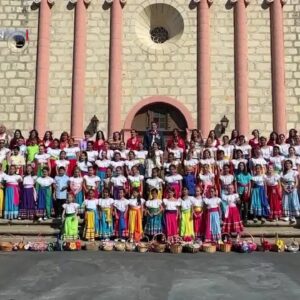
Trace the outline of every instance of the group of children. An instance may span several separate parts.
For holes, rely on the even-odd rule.
[[[284,136],[272,133],[268,142],[255,131],[253,139],[247,142],[244,136],[233,133],[231,139],[223,135],[222,142],[211,132],[205,142],[198,131],[194,131],[185,141],[176,134],[169,140],[165,149],[160,149],[158,144],[154,141],[149,149],[145,149],[138,137],[134,136],[125,144],[117,133],[111,142],[106,141],[101,130],[96,135],[96,140],[92,140],[87,131],[85,138],[76,145],[74,140],[63,132],[60,139],[53,139],[49,131],[41,141],[36,131],[32,131],[26,143],[20,131],[17,130],[8,148],[5,140],[0,140],[0,160],[2,171],[0,175],[0,215],[8,219],[16,218],[45,220],[54,216],[64,220],[64,237],[74,237],[78,236],[78,217],[84,217],[85,222],[84,237],[89,240],[100,238],[121,237],[139,240],[143,234],[151,236],[163,232],[169,238],[179,235],[186,239],[197,238],[209,241],[220,239],[222,232],[239,234],[250,217],[255,222],[265,223],[267,219],[274,221],[281,219],[294,223],[300,212],[298,193],[298,169],[300,165],[300,140],[297,135],[292,135],[286,140]]]

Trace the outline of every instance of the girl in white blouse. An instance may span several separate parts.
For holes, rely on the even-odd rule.
[[[100,238],[110,238],[113,234],[113,205],[114,201],[111,197],[110,199],[110,194],[108,189],[104,188],[103,191],[103,198],[99,199],[100,217]]]

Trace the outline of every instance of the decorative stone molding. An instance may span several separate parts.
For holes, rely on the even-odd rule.
[[[239,0],[230,0],[230,4],[232,5],[236,4]],[[244,0],[244,2],[246,6],[250,4],[250,0]]]
[[[268,5],[272,4],[275,0],[264,0],[267,5]],[[284,6],[287,2],[287,0],[280,0],[282,6]]]
[[[201,0],[193,0],[194,3],[197,4],[201,2]],[[206,0],[210,5],[213,4],[213,0]]]
[[[105,2],[109,4],[113,3],[114,0],[105,0]],[[119,0],[121,4],[126,4],[127,0]]]
[[[77,3],[79,1],[77,0],[69,0],[69,3],[73,4],[73,5]],[[83,2],[87,5],[89,5],[91,2],[91,0],[83,0]]]
[[[40,5],[40,4],[42,0],[32,0],[28,2],[28,5],[31,1],[31,4],[29,5],[35,4],[36,5]],[[53,6],[55,4],[55,0],[47,0],[48,4],[51,6]]]

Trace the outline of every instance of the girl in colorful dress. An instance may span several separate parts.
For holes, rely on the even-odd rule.
[[[158,164],[155,155],[155,153],[153,149],[150,149],[146,159],[145,162],[145,178],[149,178],[151,177],[153,168],[159,168],[157,169],[161,170],[161,166],[160,161]]]
[[[125,164],[125,169],[127,176],[132,174],[132,167],[134,166],[138,166],[138,168],[140,163],[138,159],[136,159],[134,151],[129,151],[128,156],[128,160],[126,160],[124,164]]]
[[[116,176],[112,177],[110,181],[111,181],[112,187],[112,192],[114,200],[119,199],[119,195],[120,195],[119,191],[122,190],[124,191],[127,181],[126,177],[124,177],[122,171],[122,167],[117,167],[116,170]]]
[[[157,199],[158,199],[162,200],[163,192],[163,186],[164,182],[159,176],[159,170],[158,168],[154,168],[152,171],[152,177],[147,179],[146,182],[146,191],[148,198],[148,199],[152,199],[152,189],[156,189],[158,194],[157,195]]]
[[[179,166],[180,164],[178,160],[175,160],[174,153],[169,153],[168,156],[167,161],[164,162],[163,165],[164,176],[166,176],[170,175],[170,167],[171,165],[175,165],[178,172],[179,168]]]
[[[205,222],[204,209],[204,204],[202,196],[201,197],[202,192],[200,187],[196,187],[196,193],[194,199],[192,200],[193,218],[194,229],[195,237],[198,238],[202,239],[204,237],[205,231]]]
[[[50,169],[50,156],[49,154],[45,152],[45,147],[42,145],[40,145],[39,148],[39,153],[35,155],[35,159],[34,161],[36,173],[38,177],[40,177],[42,176],[43,168],[46,167]]]
[[[6,175],[2,170],[2,165],[0,162],[0,218],[4,217],[3,216],[4,208],[4,175]]]
[[[267,140],[264,136],[260,137],[260,150],[263,158],[268,162],[269,162],[271,155],[272,157],[273,150],[273,146],[271,146],[267,145]]]
[[[200,167],[204,167],[202,166],[207,165],[209,166],[209,171],[212,173],[214,173],[215,164],[215,160],[216,159],[212,158],[211,153],[208,149],[205,149],[203,152],[203,157],[204,158],[200,159]]]
[[[255,128],[252,132],[253,138],[249,140],[249,144],[253,149],[259,147],[260,143],[260,135],[258,130],[256,129]]]
[[[299,159],[296,155],[295,147],[291,146],[288,151],[288,155],[285,159],[284,161],[289,160],[292,162],[292,169],[296,171],[298,171],[299,165]]]
[[[74,172],[74,170],[76,166],[77,161],[79,157],[80,152],[80,148],[77,146],[75,146],[75,142],[74,138],[70,138],[69,141],[69,147],[63,149],[66,153],[66,157],[69,162],[68,170],[67,168],[66,170],[67,172],[65,173],[69,176],[72,176]]]
[[[66,159],[66,153],[63,149],[63,151],[61,151],[59,155],[59,159],[55,161],[56,169],[56,174],[60,173],[59,172],[59,168],[61,167],[64,167],[66,171],[66,174],[69,170],[70,161]]]
[[[127,150],[124,142],[122,141],[120,144],[120,148],[117,150],[114,151],[117,152],[120,154],[121,158],[121,160],[125,161],[126,159],[127,161],[128,157],[129,150]]]
[[[142,175],[140,175],[139,170],[137,166],[133,166],[131,170],[131,175],[128,176],[128,180],[130,187],[130,192],[132,195],[133,191],[133,190],[137,189],[141,195],[143,194],[144,178],[144,176]]]
[[[17,146],[15,147],[14,147],[12,155],[9,158],[9,165],[14,165],[16,168],[16,174],[23,176],[24,172],[24,168],[26,163],[25,162],[25,157],[20,154],[20,150],[18,146]]]
[[[60,149],[62,150],[68,147],[69,145],[69,136],[68,132],[65,131],[61,133],[60,140]]]
[[[190,196],[195,196],[196,184],[197,186],[196,177],[194,173],[193,174],[193,169],[191,166],[188,170],[187,168],[185,175],[183,177],[183,187],[187,188]]]
[[[34,140],[30,140],[29,144],[27,146],[27,155],[26,159],[27,163],[33,163],[36,155],[39,153],[39,146],[36,140],[32,139]],[[1,146],[1,142],[0,140],[0,144]],[[27,141],[28,143],[28,140]]]
[[[221,204],[222,212],[222,219],[224,219],[225,213],[227,209],[227,205],[228,203],[226,199],[225,201],[225,196],[228,195],[228,188],[232,185],[233,185],[235,180],[233,175],[231,174],[230,173],[230,169],[229,165],[224,165],[223,169],[222,174],[220,177],[220,184],[221,190],[220,194],[222,202]]]
[[[4,214],[4,218],[6,219],[10,219],[10,220],[18,218],[19,208],[20,197],[19,192],[19,184],[22,180],[21,176],[16,174],[16,170],[15,166],[10,166],[8,173],[9,174],[4,174],[3,179],[5,183],[5,197]]]
[[[94,190],[95,194],[95,198],[98,198],[99,192],[99,188],[100,178],[94,174],[95,172],[93,167],[92,166],[88,167],[88,174],[83,176],[83,189],[87,197],[89,190]]]
[[[151,189],[151,198],[145,202],[145,213],[146,217],[145,234],[151,237],[162,232],[162,219],[163,211],[162,200],[158,198],[158,191],[156,188],[152,188],[154,189]]]
[[[233,173],[234,171],[235,175],[238,170],[238,167],[239,163],[243,162],[246,166],[248,163],[247,159],[244,158],[243,153],[241,149],[239,149],[234,151],[234,159],[231,160],[232,167],[233,169]]]
[[[104,180],[106,176],[106,172],[111,163],[111,161],[107,159],[107,153],[106,151],[102,151],[101,156],[101,160],[97,160],[96,159],[95,164],[97,167],[97,176],[100,178],[99,191],[101,193],[103,192],[104,184]]]
[[[94,150],[98,151],[98,152],[103,149],[104,149],[105,137],[104,133],[102,132],[104,131],[98,130],[96,134],[94,146]]]
[[[211,139],[211,144],[212,146],[217,148],[220,144],[220,140],[217,138],[215,130],[212,130],[209,132],[208,139]]]
[[[89,241],[94,241],[99,235],[100,230],[99,221],[98,207],[99,199],[95,199],[95,191],[91,189],[91,190],[88,191],[88,195],[87,199],[85,199],[83,203],[83,207],[85,208],[85,225],[83,233],[84,238]]]
[[[140,241],[142,237],[143,233],[143,226],[142,222],[144,213],[143,214],[143,209],[145,201],[141,196],[141,195],[138,188],[134,188],[133,190],[131,199],[129,199],[129,203],[128,222],[128,227],[129,235],[130,239],[135,241],[136,242]]]
[[[69,178],[69,188],[75,199],[75,201],[73,201],[79,205],[78,210],[79,215],[82,215],[83,213],[82,205],[84,200],[83,185],[83,179],[81,176],[81,174],[79,168],[75,168],[73,176]]]
[[[230,137],[229,144],[230,144],[235,146],[238,142],[239,132],[238,130],[234,129],[233,131],[232,129],[231,135],[231,139]]]
[[[279,146],[281,155],[284,155],[282,156],[287,157],[289,153],[289,150],[290,144],[286,143],[286,139],[284,134],[279,134],[278,138],[278,142],[277,145]]]
[[[181,202],[177,199],[179,198],[175,198],[175,189],[171,187],[167,190],[168,195],[168,199],[163,199],[164,215],[164,217],[165,233],[168,239],[170,239],[175,236],[178,236],[178,228],[180,216],[180,208]]]
[[[93,148],[93,141],[88,141],[87,143],[87,147],[86,151],[88,160],[90,163],[94,164],[94,163],[96,160],[98,156],[98,151],[95,151]]]
[[[251,184],[251,179],[252,177],[250,173],[248,173],[246,164],[243,162],[238,163],[238,167],[237,171],[235,175],[236,189],[235,189],[237,192],[241,201],[240,207],[240,213],[242,217],[244,224],[247,224],[248,220],[248,215],[250,198]]]
[[[113,177],[113,172],[111,167],[108,167],[106,171],[106,176],[104,180],[104,188],[107,188],[110,192],[111,197],[113,194],[113,182],[112,184],[111,180]]]
[[[280,155],[280,150],[279,146],[275,145],[273,148],[273,154],[270,158],[270,162],[274,167],[275,173],[280,174],[281,174],[283,168],[284,156]]]
[[[204,146],[203,153],[203,159],[204,157],[204,151],[209,151],[210,155],[210,157],[214,159],[216,156],[217,147],[213,145],[214,143],[212,138],[208,137]]]
[[[243,154],[243,155],[246,159],[250,159],[251,157],[251,146],[247,143],[244,135],[240,135],[238,139],[238,142],[235,147],[235,150],[241,150]]]
[[[173,144],[172,143],[171,148],[168,148],[168,152],[174,154],[174,159],[178,161],[179,162],[181,162],[183,158],[183,153],[184,149],[181,147],[179,147],[178,143],[178,139],[174,139]]]
[[[62,238],[65,239],[71,239],[73,240],[78,238],[78,214],[79,204],[74,202],[74,196],[72,193],[68,193],[67,198],[67,202],[62,205],[63,210],[62,217],[63,223],[63,227]]]
[[[270,133],[269,139],[267,143],[267,145],[271,146],[275,146],[276,145],[278,140],[278,136],[277,132],[274,132],[274,131]]]
[[[267,195],[270,207],[270,213],[269,217],[271,221],[278,221],[282,214],[282,195],[280,181],[280,175],[275,173],[273,165],[272,166],[271,164],[267,166],[267,171],[264,178],[265,178],[266,185],[267,189]]]
[[[100,238],[104,239],[109,238],[113,235],[113,206],[114,200],[110,197],[109,190],[107,189],[103,189],[103,198],[99,199],[100,217]]]
[[[192,141],[191,141],[188,146],[189,146],[187,150],[186,149],[186,153],[190,152],[192,154],[192,158],[198,160],[198,162],[201,156],[202,151],[202,147],[198,148],[196,146],[194,142]]]
[[[135,158],[139,161],[139,165],[140,173],[143,175],[145,175],[145,161],[147,157],[148,153],[148,151],[143,149],[143,142],[142,144],[140,141],[139,146],[137,151],[134,151],[135,155]]]
[[[170,175],[166,176],[165,175],[166,190],[170,189],[170,188],[174,189],[175,195],[174,195],[177,200],[180,196],[182,191],[182,176],[179,174],[177,174],[177,169],[175,165],[170,165]],[[165,199],[167,196],[167,194],[165,194]]]
[[[46,148],[50,147],[53,141],[52,131],[51,133],[51,131],[46,131],[42,140],[42,146],[43,144],[45,148]]]
[[[194,238],[193,215],[193,197],[189,196],[189,191],[185,186],[182,191],[182,198],[179,199],[180,203],[181,201],[180,208],[181,212],[180,223],[180,236],[184,239]]]
[[[203,194],[208,196],[210,187],[213,187],[215,183],[214,182],[214,174],[210,172],[210,168],[208,164],[204,164],[202,167],[202,172],[199,174],[200,184],[203,191]]]
[[[128,236],[128,208],[129,202],[125,197],[125,193],[124,189],[119,189],[119,191],[118,200],[115,199],[113,204],[114,208],[114,235],[119,238],[127,238]]]
[[[155,158],[156,163],[157,167],[161,168],[163,163],[163,152],[160,148],[159,150],[159,146],[155,141],[152,146],[153,150],[154,150]]]
[[[199,160],[194,158],[193,157],[192,152],[189,151],[186,158],[183,162],[183,164],[185,171],[190,168],[194,169],[193,170],[193,174],[196,176],[198,174],[199,170]]]
[[[264,224],[266,220],[266,219],[269,215],[269,206],[267,198],[267,194],[266,187],[264,179],[264,176],[262,172],[262,166],[260,165],[256,165],[255,168],[255,176],[252,177],[251,200],[250,212],[253,216],[253,220],[256,224],[259,216],[261,219],[261,223]]]
[[[218,146],[218,150],[222,150],[224,153],[224,159],[227,160],[231,160],[233,158],[234,146],[229,143],[229,137],[226,135],[224,135],[222,141],[223,139],[223,144]]]
[[[227,202],[227,206],[223,225],[223,232],[229,233],[230,234],[235,233],[239,235],[243,230],[243,225],[240,218],[240,214],[237,205],[240,201],[239,196],[238,194],[234,192],[234,187],[235,186],[231,185],[228,188],[228,194],[224,196],[222,201],[226,201]]]
[[[51,217],[54,213],[53,206],[53,198],[52,198],[54,179],[50,177],[49,176],[49,168],[45,166],[42,170],[42,176],[37,178],[36,180],[37,200],[37,207],[36,214],[40,222],[42,219],[46,220]]]
[[[252,156],[250,160],[249,161],[249,168],[251,172],[251,174],[254,174],[255,172],[255,166],[257,165],[261,165],[262,167],[262,171],[264,175],[266,171],[267,161],[263,158],[259,147],[256,147],[252,149]]]
[[[22,219],[26,219],[33,220],[35,217],[36,211],[35,207],[36,205],[37,196],[35,188],[35,185],[37,177],[32,174],[34,174],[33,169],[31,165],[27,165],[23,180],[23,184],[22,186],[20,202],[19,211],[19,217]]]
[[[61,150],[59,147],[59,141],[58,139],[54,139],[51,144],[50,147],[47,148],[47,152],[50,156],[49,160],[50,162],[51,171],[50,172],[51,177],[55,177],[57,173],[55,161],[59,159],[60,154]]]
[[[216,191],[214,187],[210,187],[208,191],[208,197],[204,198],[203,200],[206,206],[206,214],[205,235],[205,240],[206,242],[210,242],[219,241],[221,238],[220,216],[219,212],[220,210],[221,199],[216,196]]]
[[[282,197],[283,209],[284,220],[286,221],[290,220],[292,224],[296,223],[295,217],[300,215],[300,208],[297,187],[298,189],[298,178],[299,172],[292,169],[292,161],[288,160],[284,162],[284,169],[281,178],[283,193]]]
[[[92,164],[88,161],[87,154],[85,151],[82,151],[79,156],[79,160],[77,162],[77,167],[79,168],[81,172],[81,176],[87,175],[88,171],[88,167],[92,166]]]
[[[111,165],[113,169],[113,172],[116,173],[116,170],[119,166],[122,169],[122,173],[124,173],[124,167],[125,163],[122,159],[121,161],[121,156],[119,152],[115,152],[114,155],[112,162],[111,160]]]

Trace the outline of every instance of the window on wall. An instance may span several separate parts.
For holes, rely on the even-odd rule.
[[[158,124],[158,128],[161,130],[167,130],[168,128],[168,120],[167,113],[153,112],[152,120]]]

